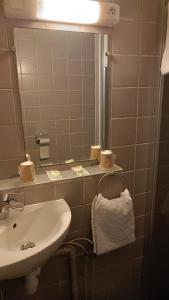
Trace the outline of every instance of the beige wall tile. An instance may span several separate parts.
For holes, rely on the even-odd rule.
[[[24,74],[36,74],[37,72],[37,66],[36,59],[26,58],[22,58],[20,59],[21,73]]]
[[[69,59],[68,62],[68,74],[73,75],[80,75],[82,73],[81,60],[77,59]]]
[[[135,88],[117,89],[113,88],[111,92],[111,118],[128,117],[136,117],[137,111],[137,89]]]
[[[50,90],[54,89],[55,84],[54,86],[53,81],[53,77],[48,75],[38,75],[38,89],[42,90],[46,90],[50,91]]]
[[[150,143],[154,141],[155,141],[156,133],[156,118],[154,117],[144,117],[142,118],[138,118],[137,127],[137,143]]]
[[[160,79],[159,66],[160,62],[158,57],[141,57],[140,68],[140,80],[139,85],[142,87],[158,87],[159,85],[159,77]]]
[[[68,106],[58,106],[56,109],[55,116],[55,118],[56,120],[67,119],[65,120],[69,119],[69,110]]]
[[[6,160],[19,157],[21,154],[19,151],[18,138],[17,127],[15,126],[0,126],[1,147],[0,155],[0,159],[2,160]]]
[[[88,90],[94,90],[95,88],[95,77],[91,75],[86,76],[88,75],[84,76],[83,77],[83,89]]]
[[[83,90],[83,100],[84,104],[94,104],[95,102],[95,90]]]
[[[81,119],[77,119],[73,120],[73,119],[69,121],[70,125],[70,131],[73,133],[78,132],[81,131],[79,132],[83,131],[83,120]]]
[[[7,31],[5,24],[3,20],[0,20],[0,49],[4,49],[8,48],[8,44]]]
[[[41,202],[43,202],[56,199],[55,194],[55,189],[54,184],[45,184],[35,187],[28,187],[24,189],[25,197],[25,201],[27,205],[30,204]]]
[[[82,90],[82,80],[81,76],[76,76],[76,75],[74,76],[69,76],[69,90]]]
[[[47,59],[51,58],[52,53],[51,48],[52,50],[51,43],[49,41],[41,40],[43,41],[37,40],[36,47],[36,51],[35,53],[37,54],[34,54],[38,56],[36,57],[46,58],[44,59],[48,58]]]
[[[47,106],[51,106],[49,105],[55,106],[60,105],[64,105],[68,104],[68,91],[53,91],[49,90],[47,91],[39,91],[39,93],[40,105]]]
[[[154,161],[154,144],[146,144],[142,145],[137,145],[136,148],[136,164],[135,168],[138,169],[143,169],[153,167]]]
[[[82,73],[86,75],[94,75],[95,71],[95,64],[94,60],[82,60]]]
[[[3,89],[8,89],[12,88],[12,79],[11,70],[10,57],[8,53],[3,53],[5,54],[1,54],[0,59],[0,88]]]
[[[55,187],[56,191],[56,196],[58,199],[61,198],[65,199],[67,202],[71,207],[75,207],[81,205],[83,205],[83,179],[78,179],[75,181],[70,181],[63,183],[56,183]]]
[[[74,145],[78,146],[83,144],[83,137],[81,133],[74,133],[70,134],[70,142],[72,146],[76,146]]]
[[[40,108],[38,107],[25,107],[24,111],[24,115],[25,121],[40,121]]]
[[[84,36],[83,35],[82,42],[82,58],[85,59],[93,59],[95,56],[94,46],[94,42],[93,35],[89,33]]]
[[[151,193],[146,193],[144,194],[136,195],[133,203],[134,205],[134,210],[135,216],[147,215],[150,212],[151,208],[152,197]]]
[[[51,74],[52,72],[52,60],[50,59],[44,58],[46,59],[41,58],[37,58],[36,60],[37,64],[37,68],[38,74]]]
[[[140,29],[139,22],[138,22],[131,20],[122,20],[113,28],[112,33],[112,52],[116,54],[138,54],[139,52],[139,47]]]
[[[54,59],[56,60],[53,59],[52,61],[52,65],[53,71],[56,75],[60,75],[64,74],[63,75],[67,74],[67,62],[66,60],[56,59],[58,60]]]
[[[29,39],[20,39],[19,43],[19,47],[18,52],[19,57],[31,58],[35,58],[36,54],[35,49],[35,42],[33,41],[31,41],[31,44]]]
[[[141,54],[146,55],[160,55],[160,50],[161,42],[160,44],[161,36],[161,26],[158,24],[148,23],[144,22],[146,23],[142,23],[142,27],[141,46]]]
[[[57,45],[53,45],[52,48],[52,58],[62,59],[66,59],[67,57],[67,49],[64,44],[55,44]]]
[[[140,88],[138,92],[139,96],[138,103],[138,115],[141,116],[151,116],[156,115],[157,111],[158,98],[159,94],[159,89],[157,88]]]
[[[82,118],[82,112],[83,106],[81,105],[74,105],[70,106],[70,119],[78,119]]]
[[[121,0],[117,0],[116,3],[120,5],[121,11],[120,16],[121,14],[121,18],[123,18],[140,19],[141,17],[141,0],[127,0],[125,1]]]
[[[147,169],[149,170],[144,170],[136,171],[135,184],[135,190],[136,194],[143,193],[151,191],[152,187],[152,177],[153,173],[151,169]]]
[[[24,125],[24,132],[26,136],[34,136],[35,134],[39,134],[41,131],[41,126],[40,121],[38,122],[34,121],[36,122],[29,121],[31,122],[27,121],[29,122],[25,122]]]
[[[31,91],[20,91],[21,102],[25,107],[30,106],[37,106],[39,105],[39,101],[38,92],[34,91],[33,92]]]
[[[68,90],[68,77],[64,75],[54,75],[53,82],[53,86],[55,90]]]
[[[70,104],[79,104],[80,106],[81,102],[82,96],[82,91],[69,91],[69,98]]]
[[[134,170],[134,163],[135,151],[135,147],[133,146],[125,147],[125,146],[123,147],[113,147],[112,149],[115,154],[116,154],[116,158],[115,162],[122,167],[124,171]]]
[[[54,120],[48,121],[42,121],[41,119],[40,124],[41,132],[45,132],[53,134],[56,132],[55,129],[55,122]]]
[[[112,59],[112,81],[111,83],[112,87],[137,87],[138,83],[138,70],[139,72],[138,65],[138,56],[120,56],[114,55]]]
[[[11,90],[0,90],[0,125],[14,125],[16,122],[15,108],[14,103],[14,98],[13,91]]]
[[[153,0],[148,0],[150,1],[143,0],[143,19],[147,21],[157,22],[161,21],[161,17],[163,5],[164,2],[163,1]]]
[[[40,108],[40,112],[41,120],[43,121],[47,121],[48,119],[48,121],[52,120],[55,121],[56,119],[56,111],[54,106],[43,106]]]
[[[35,92],[38,88],[38,79],[36,75],[22,75],[22,86],[23,90],[35,90]]]
[[[61,134],[70,132],[69,131],[69,121],[67,120],[58,120],[56,121],[55,122],[55,130],[56,134]]]
[[[122,119],[112,119],[111,122],[111,147],[116,146],[130,145],[134,145],[135,144],[136,130],[136,118],[126,118]]]
[[[0,179],[8,178],[9,176],[12,177],[18,176],[18,167],[21,162],[25,160],[24,156],[19,157],[21,158],[16,159],[0,160]]]

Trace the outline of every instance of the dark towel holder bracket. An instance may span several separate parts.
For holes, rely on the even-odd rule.
[[[110,176],[115,177],[117,177],[115,176],[119,177],[127,189],[129,189],[129,187],[128,182],[126,178],[123,174],[118,173],[114,173],[110,172],[105,174],[99,179],[97,186],[97,196],[99,193],[99,187],[101,183],[102,183],[104,179]]]

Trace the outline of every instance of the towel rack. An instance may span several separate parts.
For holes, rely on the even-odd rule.
[[[99,187],[101,183],[102,183],[104,179],[110,176],[116,177],[117,176],[118,178],[119,176],[122,182],[126,187],[128,190],[129,188],[128,182],[126,178],[123,174],[116,173],[112,173],[111,172],[104,174],[99,180],[97,186],[97,196],[99,193]]]

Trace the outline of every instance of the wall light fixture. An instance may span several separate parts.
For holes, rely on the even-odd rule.
[[[103,26],[112,26],[118,23],[119,20],[120,8],[118,4],[107,2],[101,2],[93,0],[4,0],[4,12],[6,17],[13,18],[27,19],[38,20],[53,21],[65,23],[86,24],[91,24]]]

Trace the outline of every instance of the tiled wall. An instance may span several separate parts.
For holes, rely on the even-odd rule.
[[[95,143],[95,35],[90,33],[85,33],[32,29],[19,28],[15,30],[15,41],[19,81],[24,127],[24,132],[27,152],[30,153],[32,160],[36,163],[40,163],[40,155],[39,146],[36,142],[36,135],[43,133],[48,134],[50,139],[50,157],[48,161],[57,162],[62,162],[71,158],[78,159],[88,158],[90,153],[90,145]]]
[[[144,251],[144,242],[149,233],[148,227],[152,197],[151,197],[153,173],[153,157],[156,134],[156,121],[160,73],[159,69],[160,61],[160,37],[161,27],[160,16],[164,0],[117,0],[121,7],[121,19],[119,24],[112,29],[112,35],[111,80],[109,80],[109,141],[111,148],[117,153],[117,162],[123,167],[129,183],[134,202],[136,218],[136,243],[118,250],[94,260],[94,280],[90,277],[92,265],[91,260],[88,264],[88,281],[93,284],[94,299],[115,300],[139,299]],[[15,79],[16,75],[13,54],[7,54],[3,55],[0,60],[0,82],[0,86],[3,94],[5,88],[5,95],[2,101],[3,115],[11,110],[16,112],[11,125],[11,118],[0,118],[5,124],[0,125],[2,145],[0,153],[0,167],[1,177],[10,176],[15,173],[18,160],[22,159],[23,153],[23,139],[21,138],[20,113],[19,107],[14,106],[13,101],[19,105],[18,97],[14,97],[17,93],[18,85]],[[29,199],[35,198],[42,200],[42,194],[49,200],[54,197],[64,197],[72,207],[73,218],[70,237],[79,236],[90,236],[90,204],[96,191],[96,183],[99,178],[95,177],[59,184],[44,185],[40,188],[26,189],[24,193],[32,195]],[[70,299],[70,280],[67,268],[67,260],[61,261],[51,260],[44,270],[41,279],[41,283],[39,291],[33,299],[53,299],[57,296],[61,299]],[[26,299],[22,292],[22,281],[3,284],[3,295],[5,300]],[[8,30],[8,39],[11,40],[11,22],[1,20],[4,30],[0,33],[3,38],[1,39],[2,47],[8,48],[6,36],[6,30]],[[18,22],[18,26],[38,27],[55,26],[54,24]],[[84,299],[84,277],[79,275],[79,282],[81,293],[80,299]],[[78,274],[83,274],[84,267],[83,263],[79,257]],[[17,153],[18,143],[16,137],[20,137],[19,150]],[[6,88],[10,95],[8,100]],[[92,299],[89,294],[88,299]]]

